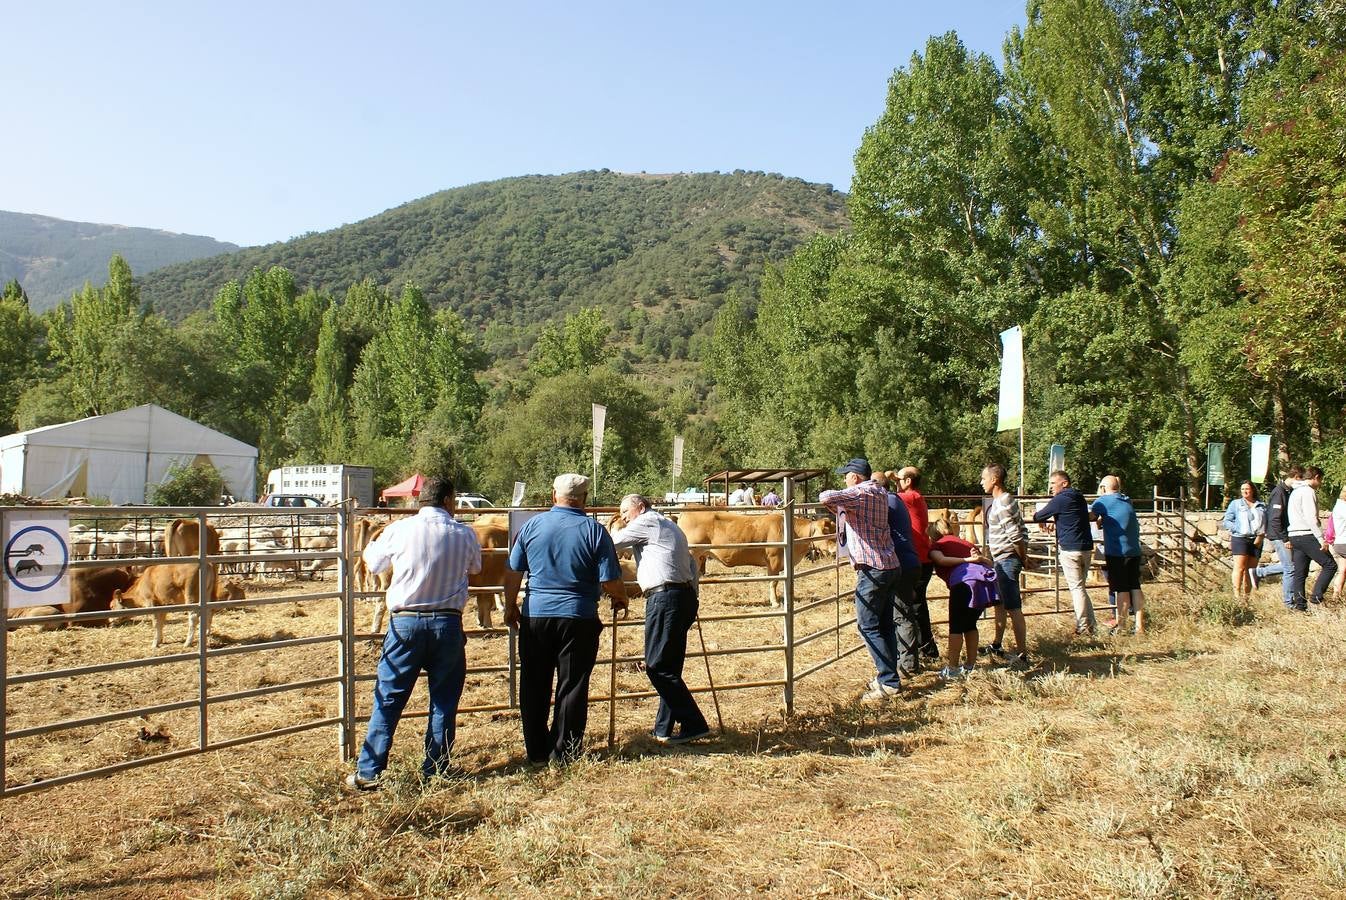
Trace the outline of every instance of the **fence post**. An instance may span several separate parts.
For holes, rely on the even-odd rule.
[[[1187,551],[1185,495],[1185,485],[1179,488],[1178,510],[1179,524],[1179,540],[1181,589],[1184,595],[1187,593],[1187,576],[1186,571]]]
[[[343,762],[354,756],[354,728],[353,633],[354,601],[349,567],[350,561],[351,534],[354,524],[354,500],[349,498],[337,508],[337,548],[339,557],[337,568],[338,617],[338,669],[339,683],[338,710],[339,714],[338,755]]]
[[[208,678],[207,653],[209,618],[210,614],[209,603],[214,591],[214,579],[209,578],[207,556],[209,544],[209,527],[205,512],[197,512],[198,534],[198,642],[198,676],[199,680],[198,703],[198,746],[202,751],[209,747],[208,726]]]
[[[784,653],[784,703],[786,716],[792,716],[794,709],[794,564],[793,556],[794,530],[794,485],[792,477],[783,479],[783,575],[782,590],[784,617],[783,635]]]
[[[4,711],[7,707],[7,690],[8,666],[7,655],[8,633],[7,625],[8,613],[8,602],[0,602],[0,798],[6,793],[6,766],[7,748],[6,733],[8,729],[7,721]],[[0,508],[0,540],[7,533],[4,510]],[[4,560],[0,560],[1,566]],[[4,590],[2,585],[0,590]]]

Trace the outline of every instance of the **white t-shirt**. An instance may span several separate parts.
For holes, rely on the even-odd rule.
[[[741,488],[731,493],[728,499],[728,506],[749,506],[753,505],[753,493],[751,489],[745,488]]]

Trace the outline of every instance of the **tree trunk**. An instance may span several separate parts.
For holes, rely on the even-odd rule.
[[[1285,409],[1283,396],[1281,387],[1279,383],[1274,383],[1272,389],[1273,411],[1273,427],[1276,444],[1276,457],[1278,465],[1276,474],[1278,478],[1284,475],[1291,463],[1288,447]]]
[[[1186,446],[1189,506],[1192,502],[1204,503],[1204,496],[1202,492],[1202,477],[1203,473],[1202,462],[1195,431],[1195,421],[1187,387],[1188,381],[1185,369],[1178,367],[1178,393],[1183,415],[1183,438]]]

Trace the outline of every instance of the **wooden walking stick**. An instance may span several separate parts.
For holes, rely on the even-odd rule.
[[[615,708],[617,681],[617,641],[618,613],[614,608],[612,622],[611,657],[610,664],[608,750],[611,755],[615,744]]]
[[[715,708],[719,732],[723,734],[724,728],[718,696],[713,680],[701,621],[698,614],[696,620],[703,658]]]

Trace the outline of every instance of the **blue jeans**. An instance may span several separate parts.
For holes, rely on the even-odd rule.
[[[874,663],[879,684],[898,689],[901,684],[897,669],[897,645],[894,619],[896,590],[900,574],[900,569],[883,570],[865,568],[856,570],[857,580],[855,592],[857,627]]]
[[[1272,539],[1269,542],[1277,554],[1278,562],[1267,566],[1257,566],[1255,570],[1256,576],[1260,579],[1270,575],[1280,575],[1284,605],[1288,607],[1292,605],[1292,580],[1293,564],[1290,550],[1286,541]]]
[[[674,736],[674,725],[681,725],[681,733],[686,735],[699,734],[708,730],[708,725],[682,676],[686,654],[687,634],[697,615],[699,602],[695,587],[671,587],[646,594],[644,631],[646,674],[660,697],[653,733],[660,737]]]
[[[358,776],[368,779],[376,778],[386,768],[393,736],[406,703],[422,670],[427,673],[430,705],[422,770],[427,777],[444,771],[455,736],[457,708],[465,685],[465,638],[460,615],[445,615],[430,617],[392,615],[389,620],[377,673],[373,708],[357,766]]]
[[[1006,611],[1020,610],[1022,606],[1022,600],[1019,583],[1019,577],[1023,567],[1022,559],[1016,555],[1000,559],[995,559],[994,566],[997,577],[997,586],[1002,607]]]

